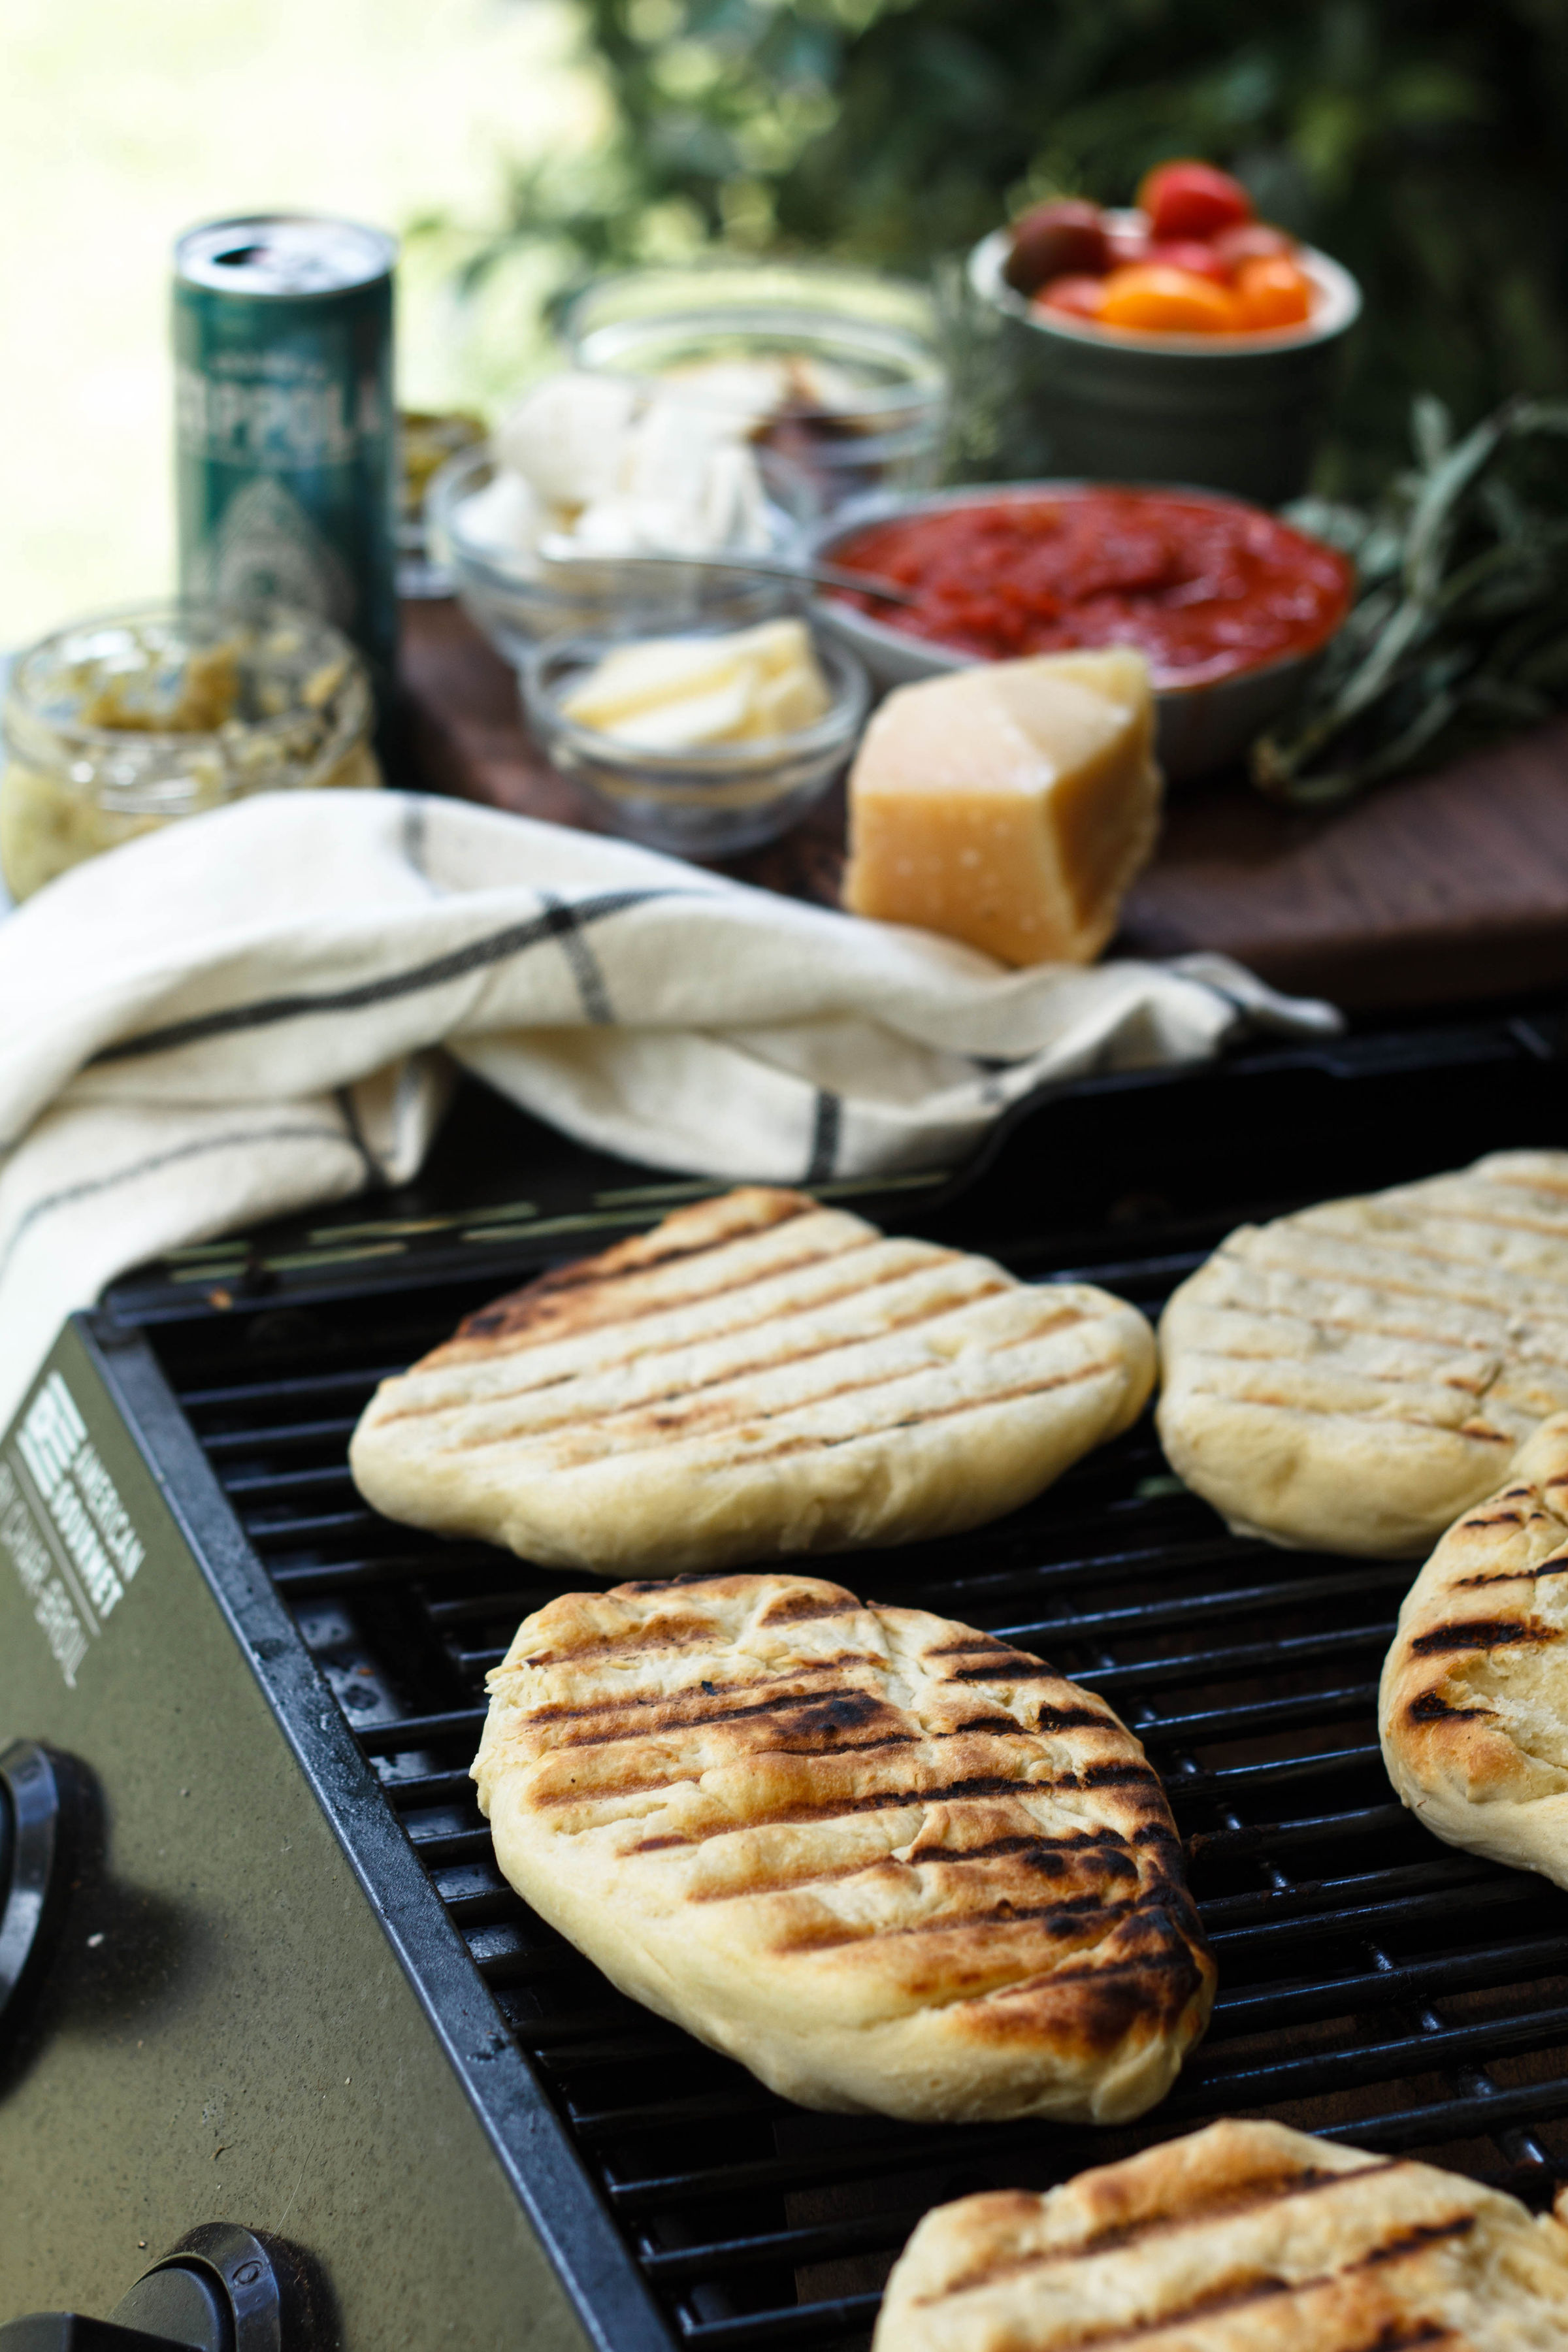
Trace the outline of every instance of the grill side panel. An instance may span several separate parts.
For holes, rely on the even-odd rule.
[[[37,1387],[61,1381],[144,1553],[105,1612],[79,1575],[13,1430],[0,1450],[12,1496],[0,1538],[0,1725],[64,1751],[79,1786],[70,1889],[40,2001],[0,2052],[0,2309],[109,2307],[148,2262],[195,2223],[223,2218],[289,2237],[319,2263],[344,2348],[515,2347],[522,2336],[553,2352],[662,2344],[663,2326],[519,2055],[505,2038],[438,1902],[382,1803],[353,1741],[174,1404],[144,1340],[110,1332],[103,1347],[81,1323],[68,1327]],[[41,1541],[89,1629],[87,1654],[60,1672],[17,1566]],[[464,2092],[462,2074],[487,2064],[497,2081],[489,2105],[510,2123],[502,2150]],[[554,2236],[557,2259],[594,2284],[594,2321],[584,2323],[543,2248]],[[430,1990],[443,1990],[442,1944],[466,1994],[431,2031]],[[512,2168],[527,2150],[531,2215]],[[425,2002],[399,1960],[417,1950]],[[353,1830],[352,1858],[333,1826]]]

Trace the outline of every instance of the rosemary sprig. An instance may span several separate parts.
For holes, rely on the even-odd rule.
[[[1262,793],[1300,807],[1329,807],[1442,750],[1506,732],[1547,717],[1568,694],[1568,466],[1556,445],[1568,436],[1568,400],[1514,398],[1458,439],[1443,404],[1430,396],[1416,401],[1412,422],[1415,461],[1374,512],[1303,499],[1287,518],[1348,553],[1357,565],[1360,593],[1346,623],[1285,724],[1258,739],[1250,753],[1251,778]]]

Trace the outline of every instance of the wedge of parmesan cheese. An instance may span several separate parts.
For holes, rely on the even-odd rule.
[[[1153,702],[1146,662],[1134,650],[1119,647],[987,664],[898,689],[884,703],[866,733],[849,779],[850,853],[843,902],[857,914],[936,930],[1015,965],[1093,960],[1115,931],[1122,895],[1152,854],[1163,783],[1152,753]]]

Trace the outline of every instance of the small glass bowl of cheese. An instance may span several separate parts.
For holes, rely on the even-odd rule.
[[[72,866],[167,823],[263,790],[379,785],[382,780],[371,742],[374,706],[363,664],[346,638],[322,620],[278,607],[249,613],[174,603],[84,621],[50,635],[16,657],[8,679],[3,712],[4,766],[0,768],[0,873],[18,902]]]
[[[841,774],[858,738],[870,700],[868,675],[853,654],[795,616],[741,629],[708,629],[659,636],[584,636],[552,641],[534,649],[521,671],[525,702],[534,736],[557,770],[588,790],[614,830],[654,848],[698,859],[724,856],[773,839],[801,819]]]

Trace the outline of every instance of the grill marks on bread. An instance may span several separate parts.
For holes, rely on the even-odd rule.
[[[627,1991],[749,2064],[770,2084],[808,2105],[937,2119],[1035,2114],[1104,2119],[1138,2114],[1164,2092],[1206,2019],[1214,1983],[1163,1790],[1110,1707],[1027,1654],[926,1612],[871,1607],[837,1586],[778,1572],[563,1596],[526,1622],[491,1681],[491,1709],[474,1772],[503,1870],[526,1898]]]
[[[1508,1485],[1450,1528],[1406,1595],[1382,1676],[1379,1715],[1384,1760],[1400,1796],[1436,1833],[1451,1843],[1535,1870],[1568,1886],[1568,1413],[1547,1421],[1519,1452]]]
[[[1237,1525],[1282,1540],[1378,1555],[1418,1551],[1497,1482],[1518,1446],[1546,1415],[1568,1408],[1568,1152],[1509,1152],[1480,1160],[1471,1170],[1307,1210],[1262,1227],[1242,1227],[1173,1295],[1162,1323],[1161,1433],[1173,1468]]]
[[[872,2352],[1401,2352],[1401,2347],[1449,2345],[1458,2352],[1545,2352],[1568,2337],[1568,2231],[1553,2218],[1534,2219],[1514,2199],[1430,2167],[1331,2146],[1277,2124],[1223,2121],[1114,2165],[1089,2171],[1043,2196],[1011,2190],[965,2199],[926,2215],[891,2273]]]
[[[1079,1455],[1133,1419],[1152,1383],[1152,1339],[1137,1311],[1087,1286],[1024,1286],[990,1262],[918,1241],[887,1239],[863,1221],[793,1193],[752,1187],[672,1214],[654,1232],[546,1277],[468,1319],[452,1340],[380,1389],[355,1432],[350,1460],[362,1492],[389,1517],[497,1540],[540,1560],[596,1569],[721,1567],[747,1558],[903,1540],[969,1527],[1027,1500]]]

